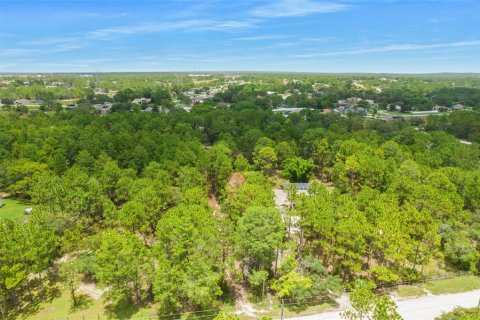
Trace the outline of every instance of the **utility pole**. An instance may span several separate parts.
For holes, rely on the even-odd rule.
[[[275,263],[274,268],[274,277],[276,277],[277,270],[278,260],[279,250],[277,246],[276,251]]]
[[[282,297],[281,302],[281,315],[280,319],[283,320],[284,318],[284,300]]]

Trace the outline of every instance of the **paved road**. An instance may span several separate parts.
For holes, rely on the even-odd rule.
[[[445,312],[453,310],[456,306],[467,307],[473,307],[477,306],[480,298],[480,290],[466,292],[455,294],[435,295],[431,295],[414,299],[402,300],[396,301],[398,307],[398,311],[405,320],[431,320]],[[334,312],[329,312],[303,317],[289,318],[292,320],[341,320],[340,311],[336,311]]]

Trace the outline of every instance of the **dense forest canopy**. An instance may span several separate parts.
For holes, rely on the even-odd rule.
[[[184,75],[103,75],[95,77],[49,75],[41,77],[6,76],[0,94],[3,105],[0,114],[0,191],[32,205],[33,214],[22,220],[0,219],[0,311],[6,317],[19,313],[29,298],[33,280],[55,273],[75,297],[75,287],[86,279],[105,289],[105,298],[112,304],[124,302],[135,305],[154,303],[161,314],[212,309],[236,299],[242,287],[254,300],[267,293],[278,298],[306,299],[340,292],[358,279],[367,279],[378,285],[425,277],[425,269],[435,263],[445,269],[477,272],[480,265],[478,242],[480,238],[480,82],[478,78],[343,77],[307,75],[250,75],[232,76],[216,74],[197,79]],[[436,105],[462,104],[467,108],[421,118],[412,117],[390,121],[355,113],[323,112],[337,107],[338,101],[352,97],[375,101],[375,105],[365,106],[371,112],[393,105],[409,106],[401,112],[430,109]],[[298,193],[293,183],[284,189],[289,204],[279,207],[273,190],[286,182],[311,182],[308,192]],[[41,108],[23,110],[13,102],[18,99],[36,99]],[[103,114],[92,106],[111,102],[111,111]],[[299,112],[283,114],[274,110],[279,107],[302,108]],[[61,108],[67,99],[74,100],[76,108]],[[203,93],[205,101],[191,102]],[[53,89],[44,86],[58,81]],[[131,101],[144,98],[140,104]]]

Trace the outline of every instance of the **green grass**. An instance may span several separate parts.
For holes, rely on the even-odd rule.
[[[425,283],[423,287],[433,294],[455,293],[469,291],[477,289],[480,289],[480,277],[472,275],[468,275],[464,276],[460,276],[453,278],[435,281]]]
[[[293,301],[286,301],[284,308],[284,317],[295,317],[320,313],[335,309],[338,306],[335,301],[328,299],[320,301],[313,301],[302,303],[297,303]],[[254,314],[259,317],[279,318],[281,313],[281,304],[276,300],[270,309],[270,304],[267,300],[259,303],[254,304],[254,308],[259,311]],[[252,318],[245,315],[241,315],[240,318],[243,319],[249,319]],[[234,312],[234,309],[230,310]]]
[[[14,220],[19,220],[25,218],[25,214],[24,213],[26,208],[30,207],[29,205],[18,200],[10,198],[4,198],[3,201],[3,205],[0,209],[0,219],[4,219],[8,218]]]
[[[52,288],[56,289],[56,294],[42,302],[25,309],[27,310],[14,318],[18,320],[79,320],[120,319],[135,319],[150,318],[154,319],[156,315],[155,307],[151,306],[140,308],[124,305],[119,305],[114,308],[105,304],[103,299],[101,298],[95,300],[85,294],[79,294],[79,303],[77,307],[73,306],[71,296],[66,292],[62,286],[58,285]]]
[[[411,297],[417,297],[425,295],[427,293],[425,290],[435,295],[444,294],[464,292],[473,290],[480,289],[480,277],[472,275],[466,275],[447,279],[431,281],[426,283],[415,285],[401,285],[394,289],[392,293],[397,296],[402,298]]]
[[[302,305],[297,304],[295,305],[286,305],[284,308],[284,317],[295,317],[308,315],[325,312],[331,310],[335,309],[337,307],[335,304],[327,302],[319,302],[318,304]],[[271,310],[268,308],[256,308],[259,310],[263,310],[266,312],[257,312],[256,315],[260,317],[280,318],[281,311],[281,307],[279,305],[275,305]],[[244,318],[249,318],[247,317],[241,317]]]
[[[425,295],[426,293],[423,288],[422,288],[418,286],[401,285],[394,290],[393,294],[397,296],[402,298],[413,297],[419,297]]]

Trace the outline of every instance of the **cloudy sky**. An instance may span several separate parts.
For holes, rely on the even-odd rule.
[[[480,72],[480,0],[198,0],[98,0],[94,1],[74,0],[0,0],[0,72],[63,72],[156,71],[295,71],[322,72],[385,72],[408,73],[450,72]]]

